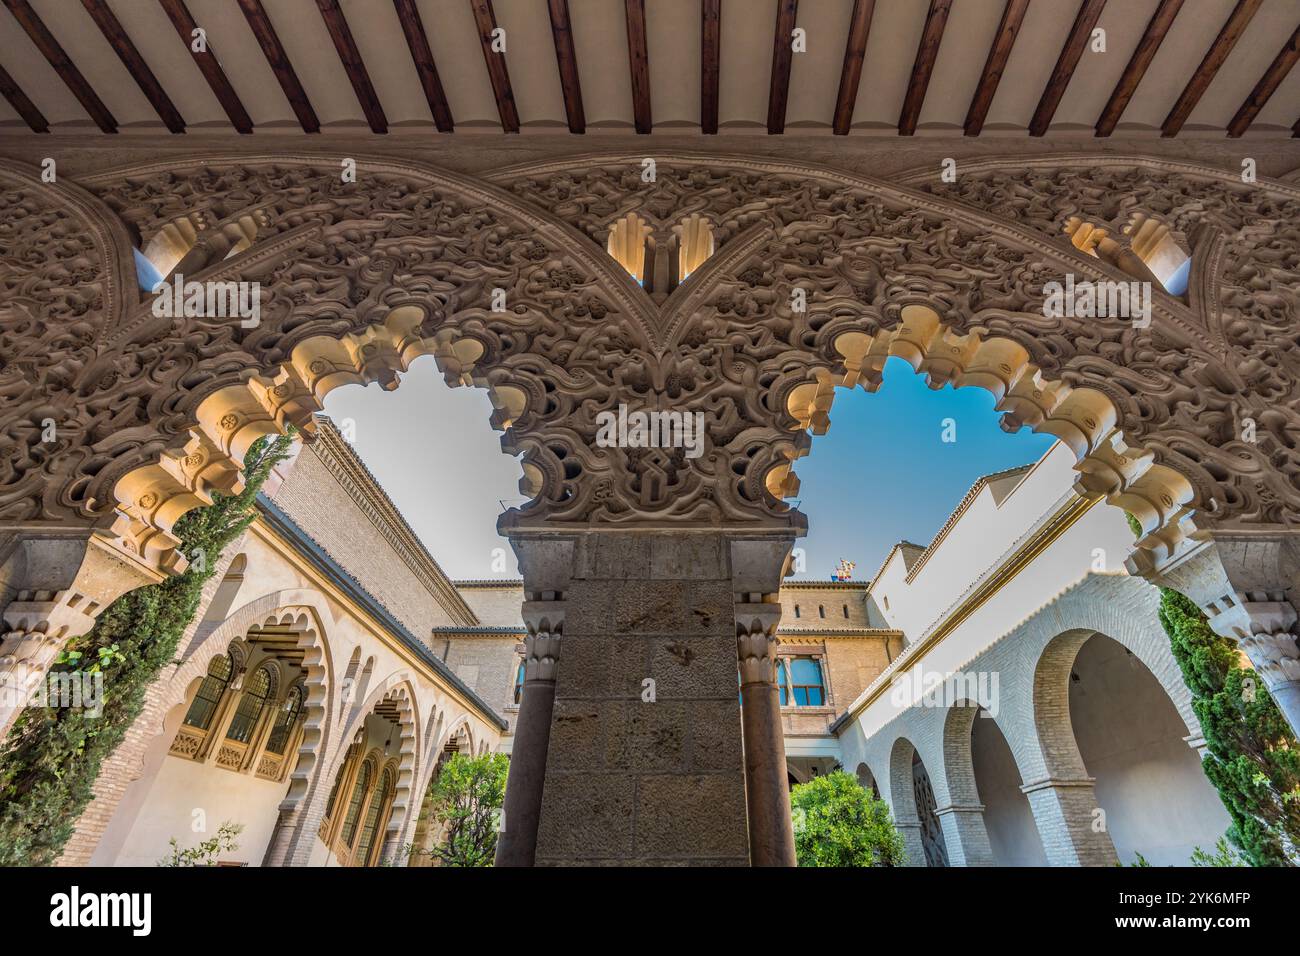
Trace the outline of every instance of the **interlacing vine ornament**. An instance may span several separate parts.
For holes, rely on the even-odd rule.
[[[987,161],[943,185],[929,172],[906,187],[816,167],[717,156],[659,155],[649,183],[641,156],[578,157],[493,174],[487,182],[408,162],[358,159],[357,182],[343,182],[337,161],[314,156],[180,160],[95,174],[74,185],[41,185],[30,168],[4,170],[0,398],[4,403],[0,525],[92,526],[157,569],[180,566],[171,529],[181,513],[240,483],[239,460],[255,438],[292,424],[308,432],[326,394],[341,384],[377,381],[390,388],[417,357],[432,354],[449,382],[489,388],[505,451],[521,455],[530,503],[506,516],[503,525],[803,525],[780,499],[798,490],[791,466],[826,427],[837,386],[877,388],[886,357],[898,355],[939,385],[979,385],[993,392],[1008,430],[1028,426],[1063,439],[1078,455],[1078,490],[1128,509],[1142,525],[1141,551],[1148,566],[1171,554],[1194,530],[1244,523],[1292,524],[1300,510],[1297,186],[1269,181],[1248,185],[1209,169],[1142,159]],[[1133,210],[1159,217],[1194,257],[1187,302],[1158,291],[1149,328],[1121,318],[1045,317],[1043,286],[1069,272],[1081,279],[1128,281],[1117,266],[1073,247],[1061,229],[1071,215],[1102,221],[1118,236]],[[236,245],[182,260],[202,268],[185,279],[260,282],[260,325],[243,329],[236,318],[154,316],[150,298],[130,285],[131,232],[140,244],[179,222],[253,222]],[[646,292],[607,252],[612,225],[633,212],[658,237],[709,226],[715,251],[669,291]],[[705,453],[688,459],[682,449],[598,447],[599,415],[625,404],[631,409],[705,413]],[[43,420],[57,422],[57,441],[41,441]],[[1256,423],[1256,441],[1241,439],[1244,419]]]

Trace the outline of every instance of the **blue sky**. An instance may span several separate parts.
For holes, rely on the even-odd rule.
[[[990,394],[979,388],[930,390],[903,360],[890,358],[878,393],[839,390],[831,413],[832,427],[826,435],[814,438],[811,453],[795,465],[801,481],[800,508],[809,518],[809,535],[798,543],[807,557],[804,578],[828,578],[840,558],[856,561],[855,580],[873,574],[894,542],[905,539],[926,545],[970,486],[981,475],[1037,460],[1053,442],[1052,436],[1001,432]],[[512,577],[518,573],[508,542],[496,535],[495,523],[504,506],[520,503],[518,462],[500,452],[500,435],[487,424],[492,409],[483,389],[447,387],[432,358],[418,359],[395,392],[383,392],[378,386],[338,388],[327,397],[326,412],[346,431],[350,424],[354,447],[445,571],[454,579]],[[944,419],[954,420],[956,441],[943,442]]]
[[[827,434],[813,438],[812,451],[794,466],[801,483],[798,506],[809,518],[809,534],[799,545],[805,549],[806,571],[799,578],[826,579],[841,558],[856,562],[854,580],[864,580],[875,573],[892,545],[904,539],[926,546],[973,483],[979,476],[1038,460],[1055,439],[1026,429],[1011,435],[1001,430],[992,395],[980,387],[929,389],[924,378],[901,359],[890,358],[885,367],[882,385],[876,393],[839,389],[830,415],[832,424]],[[955,441],[943,442],[945,419],[953,419]]]

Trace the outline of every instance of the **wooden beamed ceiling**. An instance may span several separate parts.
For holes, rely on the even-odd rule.
[[[1177,135],[1184,131],[1240,137],[1250,131],[1300,136],[1300,85],[1293,69],[1300,56],[1300,9],[1292,0],[901,0],[655,0],[470,0],[0,0],[9,12],[0,29],[0,91],[8,105],[0,124],[43,132],[95,125],[102,131],[283,130],[291,124],[307,133],[362,126],[379,135],[392,129],[586,131],[815,132],[919,135]]]

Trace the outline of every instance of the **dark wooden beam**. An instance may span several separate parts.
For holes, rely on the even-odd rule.
[[[1030,0],[1007,0],[1001,19],[965,120],[964,135],[977,136],[981,131],[1020,29]]]
[[[504,132],[515,133],[519,132],[519,121],[504,54],[492,50],[493,32],[497,27],[491,0],[469,0],[476,21],[481,45]]]
[[[42,133],[48,133],[48,123],[45,117],[26,95],[7,71],[0,65],[0,92],[27,124],[33,132]]]
[[[317,0],[318,7],[346,73],[372,132],[382,134],[387,133],[387,119],[368,74],[362,57],[356,45],[345,17],[337,0]]]
[[[702,0],[702,71],[701,94],[701,131],[705,134],[716,134],[718,130],[718,110],[720,79],[720,36],[721,0]]]
[[[414,0],[394,0],[394,4],[422,87],[437,129],[441,132],[452,132],[454,128],[453,118],[440,79],[420,14]]]
[[[585,132],[585,115],[568,8],[568,0],[548,0],[548,5],[559,72],[570,132],[580,134]]]
[[[160,4],[172,23],[185,46],[190,52],[208,84],[236,130],[242,134],[252,134],[253,124],[241,101],[231,85],[219,62],[210,41],[205,41],[205,51],[196,53],[193,48],[194,32],[198,26],[183,0],[159,0]]]
[[[304,132],[311,133],[319,132],[320,126],[319,121],[302,86],[283,46],[260,0],[236,0],[246,19]]]
[[[26,0],[3,0],[6,6],[62,80],[68,87],[98,127],[105,133],[117,133],[117,123],[113,115],[99,98],[64,50]]]
[[[797,18],[798,0],[778,0],[774,33],[773,54],[770,81],[767,128],[769,134],[781,134],[784,130],[793,54],[792,35]]]
[[[1262,3],[1262,0],[1238,0],[1237,4],[1202,60],[1162,125],[1162,137],[1173,137],[1179,132]]]
[[[899,135],[912,135],[915,131],[951,7],[952,0],[931,0],[899,121]]]
[[[1082,54],[1090,41],[1092,33],[1107,0],[1083,0],[1072,27],[1030,123],[1029,130],[1031,136],[1043,136],[1047,131]]]
[[[1095,136],[1104,137],[1111,135],[1176,17],[1185,0],[1162,0],[1152,16],[1140,41],[1096,124]]]
[[[83,5],[115,53],[171,133],[178,134],[185,132],[185,121],[128,35],[115,15],[104,0],[82,0]]]
[[[833,132],[837,135],[845,135],[849,133],[859,87],[871,22],[874,10],[875,0],[855,0],[851,17],[833,120]]]
[[[1228,127],[1228,135],[1234,138],[1243,135],[1263,107],[1300,58],[1300,26],[1298,26],[1232,119]]]
[[[644,0],[625,0],[626,24],[636,133],[649,134],[652,128],[652,119]]]

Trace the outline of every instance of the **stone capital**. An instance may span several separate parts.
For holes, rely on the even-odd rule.
[[[529,634],[524,638],[525,652],[525,681],[554,681],[560,656],[562,637],[558,624],[555,630],[545,630]]]
[[[780,614],[780,605],[759,605],[737,604],[737,652],[742,685],[759,683],[775,684],[776,651],[779,643],[775,633]],[[775,613],[766,609],[774,606]]]

